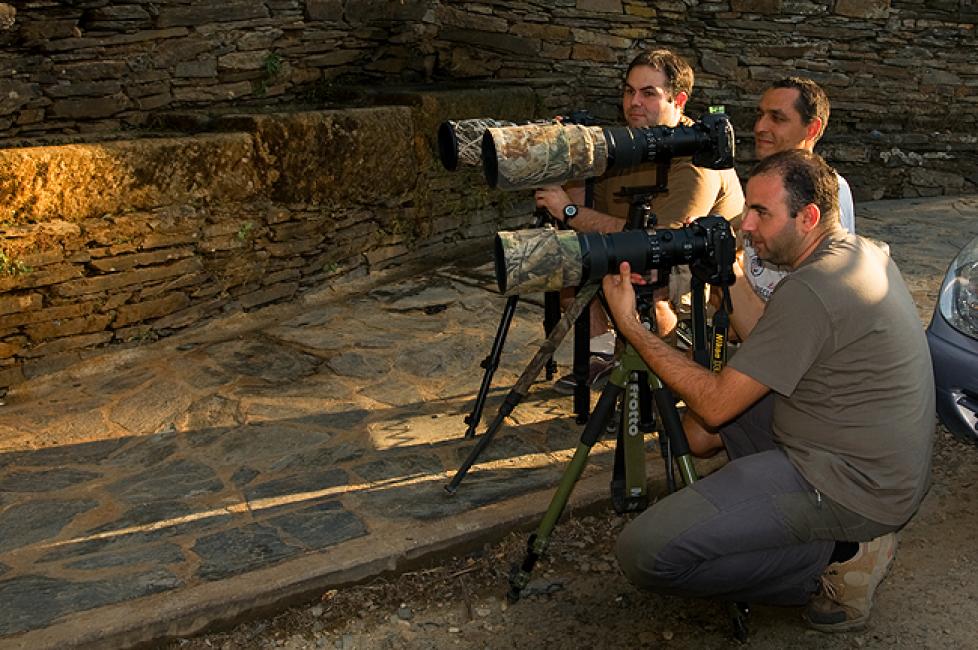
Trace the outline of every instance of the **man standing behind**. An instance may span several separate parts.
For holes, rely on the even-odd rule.
[[[812,80],[800,77],[788,77],[775,83],[765,91],[760,100],[753,132],[755,137],[755,154],[758,160],[779,152],[796,149],[812,151],[826,129],[830,113],[830,103],[823,89]],[[745,238],[743,250],[743,267],[735,269],[746,282],[738,282],[731,290],[734,312],[731,316],[732,326],[742,340],[748,336],[774,289],[788,272],[787,268],[759,258],[751,238]],[[839,205],[841,226],[848,232],[855,233],[855,222],[852,195],[848,183],[841,175],[836,174],[839,185]]]
[[[687,62],[669,49],[655,49],[642,52],[629,65],[624,82],[622,107],[628,126],[634,128],[687,125],[694,123],[682,113],[693,87],[694,74]],[[713,170],[693,166],[690,156],[672,159],[668,174],[668,192],[654,197],[651,206],[661,228],[682,226],[688,218],[717,214],[731,220],[740,215],[743,205],[743,194],[734,170]],[[539,188],[536,193],[536,206],[546,208],[551,216],[578,231],[608,233],[623,230],[628,214],[629,200],[615,195],[624,187],[654,186],[656,179],[656,163],[647,163],[638,167],[624,170],[614,170],[596,182],[593,209],[584,207],[584,191],[582,186],[566,188],[556,185]],[[669,290],[657,294],[656,313],[659,334],[669,336],[675,328],[677,317],[670,303]],[[591,337],[599,336],[608,329],[603,312],[592,307]],[[677,303],[682,288],[678,283],[670,298]]]

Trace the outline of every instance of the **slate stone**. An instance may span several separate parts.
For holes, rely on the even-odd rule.
[[[347,473],[340,469],[322,469],[313,467],[304,472],[285,477],[275,479],[254,485],[245,491],[246,497],[249,501],[267,498],[291,495],[317,491],[336,486],[348,484],[349,480]]]
[[[466,476],[454,496],[449,497],[443,489],[449,480],[434,480],[406,486],[366,492],[361,495],[362,507],[377,516],[397,520],[407,519],[427,521],[453,516],[472,509],[556,484],[559,475],[551,466],[526,470],[474,470]]]
[[[169,564],[183,563],[186,559],[180,548],[173,544],[163,543],[161,544],[147,544],[124,548],[112,547],[106,552],[91,556],[66,564],[67,568],[83,570],[94,570],[113,567],[127,566],[145,564],[158,567]]]
[[[476,461],[477,463],[507,459],[535,453],[539,453],[543,450],[531,444],[522,437],[508,435],[501,437],[495,437],[482,451]],[[466,459],[478,443],[478,437],[471,442],[457,448],[456,455],[460,463]]]
[[[305,349],[309,349],[324,352],[344,349],[352,346],[356,338],[348,333],[348,331],[362,331],[358,329],[350,330],[351,325],[356,325],[348,322],[342,325],[331,322],[323,325],[297,325],[273,330],[268,333],[284,341],[294,343]]]
[[[185,383],[195,388],[202,389],[215,388],[223,386],[233,382],[235,378],[232,374],[219,367],[215,367],[210,360],[202,359],[203,355],[196,355],[189,357],[182,357],[170,361],[170,366],[175,376]]]
[[[368,481],[380,481],[388,479],[418,475],[427,475],[442,472],[444,468],[439,460],[432,455],[410,454],[412,455],[393,456],[389,455],[374,461],[358,465],[353,468],[356,473]]]
[[[187,446],[193,449],[197,449],[207,447],[212,445],[224,438],[231,429],[224,427],[215,427],[188,431],[184,432],[182,436]]]
[[[98,506],[97,500],[41,501],[31,501],[9,507],[0,514],[0,552],[56,538],[65,526],[71,522],[76,516]]]
[[[158,464],[170,457],[177,451],[178,446],[172,433],[163,433],[150,436],[131,438],[127,445],[110,457],[106,463],[115,466],[122,466],[132,468],[148,468]]]
[[[253,340],[249,341],[231,341],[210,346],[206,352],[230,374],[258,377],[272,383],[286,383],[313,374],[320,363],[319,359],[277,342]]]
[[[100,477],[99,473],[68,467],[51,469],[31,470],[7,472],[0,480],[0,492],[51,492],[91,481]]]
[[[483,372],[480,363],[486,351],[477,349],[467,339],[459,338],[449,343],[442,340],[437,346],[429,345],[417,345],[406,348],[397,356],[397,368],[423,378],[427,378],[438,375],[451,376],[466,373],[479,374]]]
[[[280,471],[298,468],[302,469],[310,467],[327,467],[357,459],[363,456],[365,452],[364,448],[346,442],[307,452],[291,459],[285,464],[279,467]]]
[[[445,320],[440,317],[423,317],[419,314],[414,312],[403,313],[395,312],[389,312],[387,318],[370,324],[362,331],[377,331],[379,336],[384,336],[383,332],[390,332],[386,336],[395,337],[399,340],[404,340],[406,333],[416,334],[420,336],[437,335],[443,332],[446,326]]]
[[[209,428],[238,426],[242,423],[238,410],[238,404],[236,400],[231,400],[219,395],[211,395],[193,402],[185,413],[177,419],[178,428],[184,431],[192,431]]]
[[[233,515],[219,511],[215,512],[213,506],[195,507],[181,501],[166,501],[158,500],[139,504],[124,513],[114,521],[93,531],[100,533],[121,530],[128,528],[169,522],[171,524],[152,531],[129,533],[126,537],[135,540],[149,541],[165,537],[171,537],[208,530],[218,526],[225,525],[233,519]],[[175,523],[184,516],[201,512],[210,513],[205,517],[197,518],[181,523]]]
[[[309,550],[323,549],[345,541],[366,535],[368,531],[362,521],[352,513],[343,508],[338,501],[328,501],[299,511],[271,517],[264,522],[281,530],[287,539],[296,541]]]
[[[354,404],[344,403],[335,405],[329,412],[305,419],[305,423],[321,426],[332,432],[345,432],[363,424],[371,412]]]
[[[22,466],[46,466],[79,465],[96,463],[107,457],[113,452],[127,443],[128,438],[124,438],[62,446],[29,451],[0,454],[0,467],[11,465]]]
[[[282,540],[274,529],[258,524],[251,524],[244,527],[223,531],[198,539],[191,550],[200,558],[200,564],[195,576],[201,579],[211,581],[272,565],[300,553],[301,549]]]
[[[393,311],[405,311],[420,310],[435,305],[446,305],[455,303],[459,298],[459,292],[454,286],[437,285],[433,286],[429,285],[412,294],[398,296],[388,302],[387,308]]]
[[[120,499],[133,503],[147,503],[188,498],[201,494],[219,492],[223,487],[223,483],[210,467],[191,459],[177,459],[116,482],[109,487],[110,491]]]
[[[275,424],[261,424],[236,428],[225,431],[208,454],[216,457],[214,463],[227,467],[238,467],[246,464],[261,469],[280,463],[310,447],[322,444],[324,434],[314,431],[303,431]]]
[[[144,390],[128,396],[125,400],[120,400],[109,412],[109,419],[135,434],[146,434],[157,431],[162,423],[172,422],[189,407],[190,399],[184,386],[176,381],[159,380],[153,383],[152,390]]]
[[[121,393],[132,389],[154,379],[155,375],[150,369],[142,369],[138,371],[132,371],[110,375],[106,380],[96,385],[96,392],[103,395],[112,395]]]
[[[235,471],[231,478],[232,483],[236,486],[240,487],[248,484],[261,474],[259,471],[249,467],[241,467]]]
[[[179,587],[183,582],[170,572],[163,569],[154,570],[136,575],[129,574],[105,580],[86,582],[75,582],[36,575],[29,575],[0,581],[0,602],[4,603],[4,607],[0,607],[0,637],[32,629],[43,628],[63,615],[124,601]]]
[[[359,392],[360,394],[382,403],[394,406],[403,406],[420,403],[426,400],[414,384],[392,378],[388,378],[378,383],[372,383]]]
[[[398,343],[390,334],[380,333],[367,333],[356,338],[355,343],[356,347],[372,350],[388,350],[397,347]]]
[[[327,367],[339,376],[363,379],[377,379],[388,373],[391,367],[390,361],[383,356],[371,354],[365,354],[355,351],[341,353],[327,361]]]

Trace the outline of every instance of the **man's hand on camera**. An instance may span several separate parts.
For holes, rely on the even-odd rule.
[[[564,188],[558,185],[553,185],[540,188],[535,191],[535,199],[537,207],[541,207],[546,209],[552,218],[563,222],[563,213],[565,206],[575,203],[564,189]]]
[[[602,281],[603,292],[612,316],[620,331],[627,337],[633,326],[642,328],[638,318],[635,295],[632,284],[645,284],[645,280],[640,275],[632,273],[628,262],[622,262],[618,274],[610,274],[604,277]]]

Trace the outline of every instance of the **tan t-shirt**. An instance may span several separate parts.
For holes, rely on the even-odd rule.
[[[654,197],[651,206],[659,228],[669,228],[682,226],[687,218],[718,214],[729,220],[739,216],[744,206],[744,198],[740,183],[733,169],[713,170],[694,166],[690,157],[673,158],[670,164],[667,182],[668,191]],[[624,187],[636,187],[654,185],[656,181],[656,163],[646,163],[639,166],[617,172],[613,170],[604,176],[595,184],[594,207],[597,211],[627,220],[629,208],[629,198],[615,195]]]
[[[878,247],[864,238],[838,231],[828,236],[804,262],[777,286],[759,322],[729,364],[776,392],[773,425],[774,436],[804,477],[818,490],[847,508],[881,524],[901,525],[913,514],[924,494],[928,481],[935,424],[935,397],[931,361],[923,328],[909,292],[895,263]]]

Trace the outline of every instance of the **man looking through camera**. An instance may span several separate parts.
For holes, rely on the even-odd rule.
[[[779,80],[766,89],[759,101],[754,125],[755,155],[759,160],[778,152],[793,150],[803,150],[811,152],[825,131],[830,116],[830,103],[824,90],[811,79],[793,76]],[[758,321],[771,294],[791,269],[759,255],[752,235],[743,236],[743,250],[734,269],[737,280],[730,288],[731,301],[733,309],[729,316],[732,329],[740,340],[746,339]],[[682,421],[692,454],[699,457],[710,457],[723,448],[723,442],[714,430],[709,430],[695,413],[688,412]],[[855,234],[854,208],[851,191],[845,179],[836,172],[840,223],[845,231]]]
[[[623,91],[622,107],[628,126],[635,128],[688,125],[694,122],[682,114],[694,84],[694,74],[687,62],[669,49],[656,49],[643,52],[633,59],[626,72]],[[658,220],[658,227],[681,227],[688,218],[719,214],[730,220],[740,215],[743,205],[743,192],[733,169],[719,171],[693,166],[691,157],[677,157],[670,162],[668,174],[668,191],[653,198],[651,207]],[[538,189],[535,196],[537,206],[546,208],[552,217],[578,231],[607,233],[622,231],[628,216],[629,202],[627,197],[615,196],[622,188],[648,186],[656,184],[656,164],[648,163],[638,167],[606,174],[595,185],[593,209],[584,206],[584,186],[564,187],[553,185]],[[656,293],[655,313],[658,331],[667,338],[675,329],[677,318],[673,303],[679,303],[679,296],[688,292],[681,282],[674,282],[671,304],[669,289],[661,289]],[[596,302],[592,305],[591,334],[595,338],[609,331],[607,317]],[[567,382],[573,389],[573,377],[560,379],[558,383]],[[603,369],[603,365],[592,363],[592,368]]]
[[[914,304],[894,262],[871,241],[844,232],[838,219],[838,182],[834,171],[818,156],[802,149],[770,155],[755,166],[748,182],[744,232],[754,237],[760,256],[792,269],[776,288],[750,336],[720,373],[709,372],[643,328],[637,317],[629,266],[623,262],[619,274],[605,277],[602,287],[615,322],[652,370],[710,425],[718,427],[732,461],[711,475],[659,501],[624,528],[616,551],[624,573],[635,584],[661,592],[767,604],[806,605],[805,618],[816,629],[832,631],[860,628],[869,618],[875,589],[884,576],[895,553],[895,531],[912,516],[927,489],[934,424],[934,389],[928,348]]]

